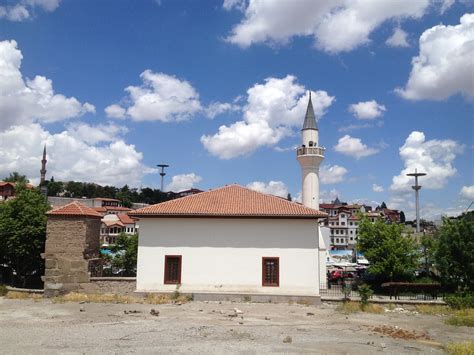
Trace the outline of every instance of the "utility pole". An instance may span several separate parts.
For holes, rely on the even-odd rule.
[[[415,190],[416,204],[416,232],[419,233],[420,231],[420,226],[419,205],[419,190],[420,190],[422,186],[418,184],[418,177],[428,175],[425,173],[418,173],[416,168],[414,173],[405,174],[408,176],[414,176],[415,178],[415,185],[412,186],[412,189]]]
[[[165,168],[169,167],[169,165],[163,164],[159,164],[158,167],[161,168],[160,177],[161,175],[161,192],[165,192],[163,191],[164,187],[164,176],[167,174],[164,171]]]

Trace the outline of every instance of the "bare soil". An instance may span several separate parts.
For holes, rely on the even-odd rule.
[[[473,328],[444,325],[444,316],[389,312],[381,314],[359,313],[344,314],[337,311],[335,304],[324,304],[318,307],[294,304],[273,304],[217,302],[192,302],[180,305],[173,304],[153,305],[142,304],[54,303],[48,300],[16,300],[0,298],[0,353],[49,353],[174,353],[178,352],[225,353],[245,352],[258,353],[272,353],[276,352],[295,353],[305,352],[331,354],[404,353],[444,353],[442,346],[448,343],[467,341],[474,341]]]

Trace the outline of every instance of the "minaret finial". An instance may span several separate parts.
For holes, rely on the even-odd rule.
[[[40,175],[41,173],[40,180],[40,185],[44,184],[45,182],[45,178],[47,170],[46,169],[46,165],[47,161],[46,156],[46,145],[45,143],[43,153],[43,157],[41,161],[42,165],[41,166]]]

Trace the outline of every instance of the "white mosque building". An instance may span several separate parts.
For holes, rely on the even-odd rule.
[[[318,304],[320,284],[326,281],[325,248],[317,220],[328,216],[319,210],[319,166],[324,157],[324,148],[319,146],[317,125],[310,96],[302,131],[302,145],[297,151],[297,157],[302,169],[302,204],[254,191],[238,185],[230,185],[135,210],[129,214],[140,219],[140,229],[137,270],[137,292],[173,293],[178,286],[181,293],[194,295],[195,299],[239,299],[282,301],[304,299]]]

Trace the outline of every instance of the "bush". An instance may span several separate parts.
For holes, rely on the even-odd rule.
[[[469,355],[474,353],[474,342],[464,342],[462,343],[452,343],[447,345],[446,348],[447,352],[452,355]]]
[[[373,294],[373,293],[372,289],[367,285],[365,284],[363,284],[358,287],[358,291],[361,299],[361,306],[363,310],[367,305],[368,305],[370,297],[371,298]]]
[[[474,293],[467,293],[463,294],[454,295],[446,297],[445,298],[445,302],[452,308],[457,309],[461,309],[474,308]]]
[[[0,285],[0,297],[3,296],[5,296],[6,295],[8,291],[5,285],[1,284]]]

